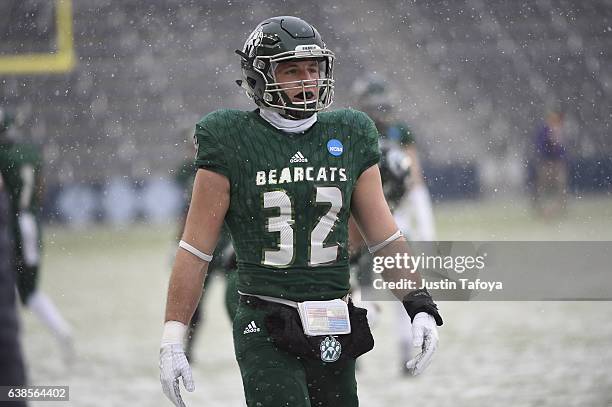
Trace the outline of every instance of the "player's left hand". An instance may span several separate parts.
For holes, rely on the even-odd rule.
[[[422,373],[430,363],[438,344],[438,335],[436,322],[433,316],[424,312],[419,312],[414,318],[412,322],[413,345],[420,348],[421,352],[412,359],[406,363],[406,368],[411,375],[416,376]]]
[[[160,350],[160,379],[164,393],[173,404],[177,407],[186,407],[182,399],[179,386],[179,377],[182,377],[183,383],[187,391],[192,392],[196,389],[192,376],[191,368],[186,358],[185,353],[181,344],[163,344]]]

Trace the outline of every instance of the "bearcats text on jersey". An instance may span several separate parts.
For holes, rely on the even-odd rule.
[[[347,177],[345,168],[329,167],[321,167],[317,170],[313,167],[286,167],[281,170],[273,169],[267,171],[258,171],[256,174],[256,184],[257,186],[309,181],[322,182],[347,182]]]

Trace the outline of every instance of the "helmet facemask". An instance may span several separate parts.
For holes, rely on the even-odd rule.
[[[333,55],[331,51],[321,50],[325,52],[315,53],[322,56],[314,56],[309,53],[302,56],[298,53],[283,53],[295,55],[278,55],[270,58],[270,71],[265,75],[266,81],[263,99],[266,107],[279,110],[282,115],[295,119],[301,119],[306,118],[317,112],[328,108],[333,102],[334,81],[333,76]],[[318,78],[282,82],[277,79],[276,70],[280,63],[292,61],[298,62],[314,60],[318,66]],[[300,91],[291,98],[288,93],[295,94],[295,91]]]
[[[386,95],[381,97],[377,97],[375,95],[369,97],[365,100],[360,103],[360,108],[373,120],[377,123],[384,123],[390,120],[391,115],[393,111],[393,107]]]

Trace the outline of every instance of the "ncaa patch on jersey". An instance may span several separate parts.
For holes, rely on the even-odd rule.
[[[337,157],[343,154],[343,145],[339,140],[335,139],[332,139],[328,141],[327,146],[328,152],[332,155]]]

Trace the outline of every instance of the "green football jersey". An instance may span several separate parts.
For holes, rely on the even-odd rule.
[[[400,122],[396,122],[391,124],[387,126],[380,126],[381,138],[384,139],[391,140],[397,143],[403,147],[406,147],[415,143],[415,139],[413,134],[410,128],[405,124]]]
[[[8,194],[10,200],[11,212],[14,214],[21,211],[29,211],[36,215],[38,213],[40,204],[38,194],[40,173],[42,164],[42,158],[40,152],[35,146],[27,144],[9,143],[7,144],[0,144],[0,172],[4,181],[5,188]]]
[[[407,192],[407,181],[413,173],[409,164],[405,164],[406,153],[404,149],[414,145],[415,141],[413,134],[408,126],[399,122],[395,122],[388,125],[380,123],[376,124],[381,134],[379,142],[381,148],[382,156],[380,167],[381,176],[385,198],[393,212],[401,202]]]
[[[305,132],[293,134],[280,131],[261,118],[258,111],[219,110],[206,116],[197,124],[195,135],[198,148],[196,165],[225,175],[230,181],[230,203],[225,221],[231,233],[237,256],[239,277],[238,289],[245,293],[286,298],[297,301],[340,298],[349,291],[348,251],[348,223],[352,193],[356,182],[363,171],[379,161],[378,133],[374,124],[365,114],[354,110],[342,110],[318,114],[317,122]]]

